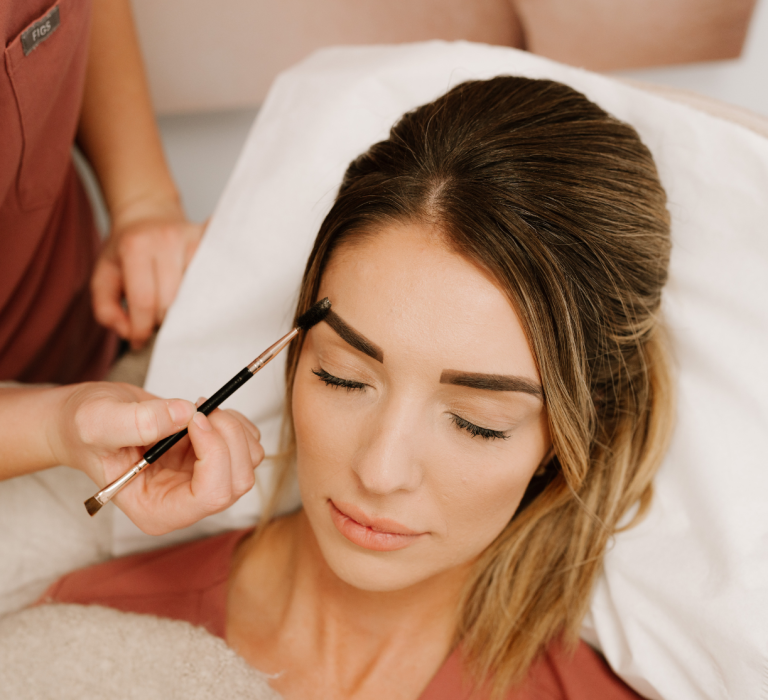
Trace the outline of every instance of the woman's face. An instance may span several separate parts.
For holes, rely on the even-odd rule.
[[[363,590],[389,591],[402,589],[470,563],[493,541],[511,519],[532,476],[549,451],[550,441],[537,366],[516,313],[501,290],[479,269],[448,249],[432,228],[414,223],[390,226],[338,249],[324,274],[319,296],[331,299],[333,315],[308,332],[298,364],[293,393],[299,482],[305,511],[327,564],[343,581]]]

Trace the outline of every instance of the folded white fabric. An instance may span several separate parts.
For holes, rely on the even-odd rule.
[[[90,518],[82,505],[84,495],[94,491],[94,483],[81,472],[62,466],[0,482],[0,617],[35,602],[54,581],[73,570],[107,559],[111,556],[112,542],[112,527],[111,520],[115,507],[104,508],[104,518]]]
[[[586,636],[600,646],[614,669],[641,693],[653,698],[688,699],[768,698],[768,450],[768,141],[745,129],[600,76],[509,49],[439,42],[391,47],[341,48],[321,51],[278,79],[259,115],[238,164],[160,334],[146,387],[162,395],[193,398],[211,393],[288,328],[302,270],[319,224],[330,206],[348,161],[385,135],[401,113],[434,98],[463,80],[509,74],[556,79],[571,85],[637,129],[657,160],[673,219],[674,248],[665,308],[673,333],[679,370],[679,409],[674,442],[657,481],[656,497],[649,516],[641,525],[617,537],[596,590]],[[282,404],[282,362],[275,362],[228,402],[262,426],[266,451],[274,451]],[[185,537],[253,522],[261,504],[256,490],[228,511],[174,537]],[[124,518],[116,518],[116,553],[152,546]],[[258,468],[268,483],[268,466]]]

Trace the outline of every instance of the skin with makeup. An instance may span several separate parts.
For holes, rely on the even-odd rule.
[[[287,698],[417,698],[451,649],[460,594],[472,564],[511,519],[531,478],[550,449],[547,417],[536,364],[515,310],[489,275],[447,248],[437,228],[416,224],[389,227],[362,243],[337,250],[323,278],[321,294],[333,300],[332,316],[309,332],[302,349],[293,390],[298,475],[304,509],[271,525],[262,539],[243,547],[232,578],[228,616],[228,642],[256,667],[271,673],[292,669],[272,682]]]

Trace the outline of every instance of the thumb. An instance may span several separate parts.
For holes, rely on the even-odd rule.
[[[146,446],[186,428],[196,411],[193,403],[180,399],[152,399],[147,401],[128,403],[115,403],[111,410],[105,412],[105,419],[103,423],[105,446],[117,449],[132,446]]]

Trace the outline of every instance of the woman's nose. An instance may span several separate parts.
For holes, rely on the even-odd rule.
[[[372,420],[370,429],[356,456],[353,468],[363,487],[372,494],[385,495],[400,491],[415,491],[422,482],[423,476],[423,466],[420,459],[418,417],[414,406],[408,406],[403,402],[397,403],[393,402],[390,406],[384,407],[381,413]]]

